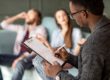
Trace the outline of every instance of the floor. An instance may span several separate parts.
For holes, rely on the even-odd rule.
[[[31,69],[33,70],[26,70],[23,77],[23,80],[42,80],[38,74],[37,74],[35,69]],[[0,66],[2,74],[3,80],[11,80],[13,70],[11,70],[13,69],[5,66]]]
[[[26,70],[25,72],[22,80],[42,80],[38,74],[37,73],[35,69],[31,69],[33,70]],[[4,80],[11,80],[12,74],[13,71],[11,67],[1,66],[0,67],[3,79]],[[77,76],[78,72],[79,71],[75,68],[71,68],[73,69],[69,69],[69,73],[70,73],[75,76]]]

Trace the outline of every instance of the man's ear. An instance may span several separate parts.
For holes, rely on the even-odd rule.
[[[85,12],[86,14],[86,18],[88,18],[88,14],[86,10]]]
[[[86,18],[88,18],[88,14],[87,11],[84,11],[83,14]]]

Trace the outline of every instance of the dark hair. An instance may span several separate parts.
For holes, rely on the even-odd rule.
[[[36,9],[30,9],[32,10],[37,13],[37,14],[39,18],[38,25],[41,24],[42,19],[42,15],[40,11]]]
[[[103,0],[68,0],[71,2],[76,5],[82,6],[83,7],[90,12],[95,15],[102,15],[104,10],[104,5]]]
[[[64,37],[64,41],[66,45],[67,48],[72,48],[73,47],[72,40],[72,34],[73,28],[72,30],[73,27],[71,25],[71,21],[69,16],[68,15],[67,11],[64,9],[60,9],[56,11],[54,16],[56,23],[61,30],[62,30],[60,23],[59,25],[56,18],[56,13],[61,10],[65,12],[68,18],[68,24],[69,28]]]

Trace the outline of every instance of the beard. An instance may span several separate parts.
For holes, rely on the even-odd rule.
[[[27,21],[25,22],[29,25],[31,25],[37,21],[34,19],[33,20]]]

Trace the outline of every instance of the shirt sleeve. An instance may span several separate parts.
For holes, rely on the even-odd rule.
[[[78,68],[78,56],[75,56],[71,54],[67,54],[69,55],[68,58],[66,62],[69,63],[77,68]]]
[[[77,28],[73,28],[73,34],[72,32],[73,39],[72,39],[74,43],[74,49],[77,45],[77,44],[82,37],[82,35],[81,30]]]
[[[12,31],[16,31],[16,32],[21,28],[22,30],[23,26],[19,25],[12,24],[8,24],[4,21],[2,21],[1,24],[0,24],[3,29]]]

